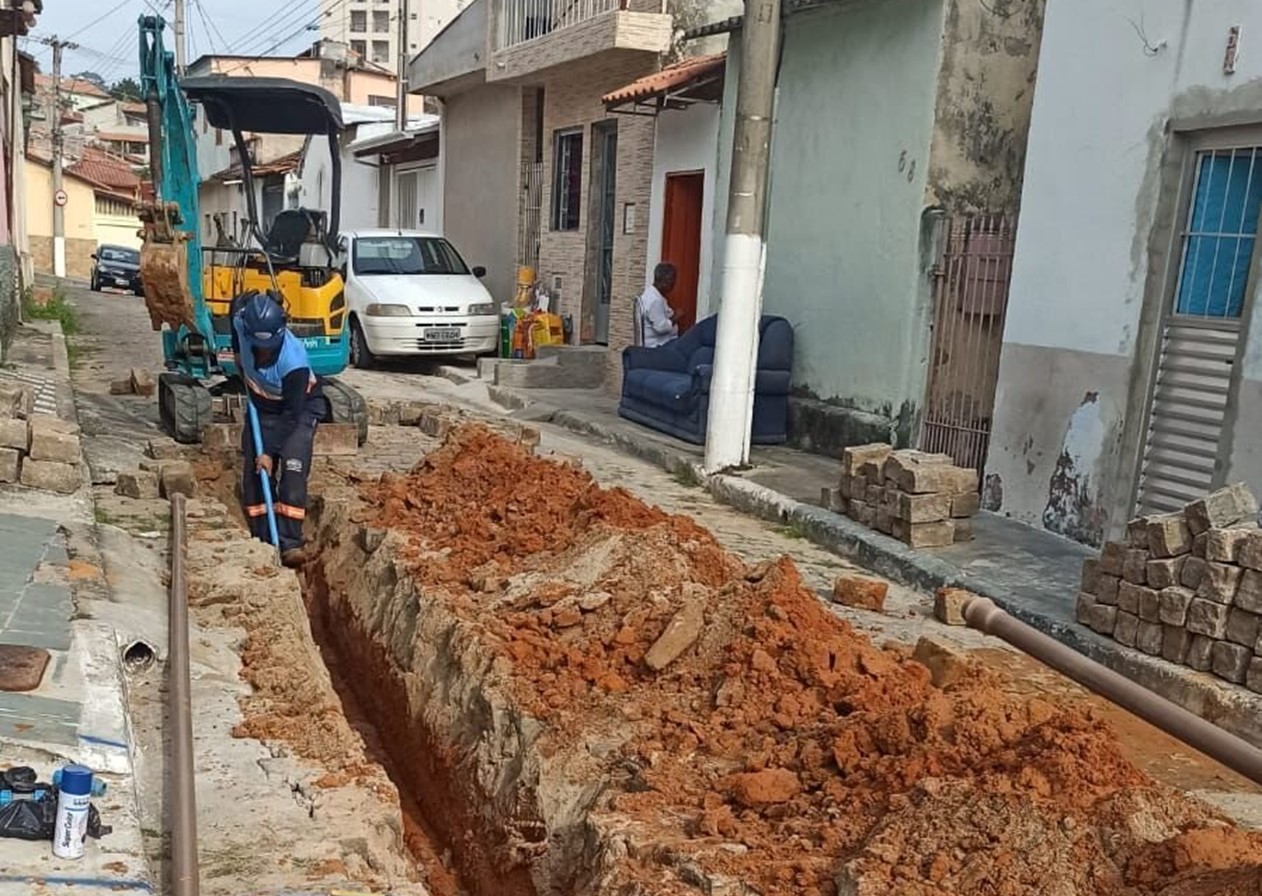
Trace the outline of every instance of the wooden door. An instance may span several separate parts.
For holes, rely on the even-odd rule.
[[[693,326],[696,320],[700,267],[704,172],[668,173],[666,183],[661,261],[676,265],[677,281],[669,300],[676,313],[676,318],[681,333]]]

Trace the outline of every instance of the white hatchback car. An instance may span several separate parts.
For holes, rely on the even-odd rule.
[[[376,357],[426,356],[494,353],[498,348],[499,318],[494,300],[479,279],[485,275],[484,267],[469,268],[451,243],[439,235],[409,230],[363,230],[343,233],[340,244],[351,331],[351,363],[358,368],[371,367]]]

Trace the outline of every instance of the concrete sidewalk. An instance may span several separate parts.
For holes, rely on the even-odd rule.
[[[98,889],[127,893],[153,892],[140,827],[118,636],[113,627],[95,618],[92,608],[109,594],[94,546],[94,522],[90,486],[86,482],[77,494],[65,496],[15,486],[0,486],[0,644],[46,649],[50,660],[36,689],[26,692],[0,692],[0,768],[29,765],[47,782],[56,768],[73,761],[89,766],[108,784],[105,796],[94,801],[111,833],[98,841],[89,841],[83,860],[63,861],[53,857],[50,844],[0,838],[0,894],[69,893]],[[37,413],[76,420],[66,344],[56,324],[39,323],[19,329],[0,380],[20,383],[34,392]]]
[[[943,586],[961,587],[988,597],[1012,615],[1100,663],[1252,743],[1262,746],[1262,697],[1205,673],[1199,673],[1123,646],[1076,624],[1074,609],[1083,559],[1098,553],[1085,546],[985,511],[974,519],[975,540],[940,550],[912,550],[902,543],[819,506],[821,488],[836,486],[840,476],[840,461],[785,447],[754,447],[749,471],[707,477],[702,470],[703,449],[619,418],[616,399],[588,390],[514,390],[487,384],[489,397],[516,417],[554,424],[606,443],[701,485],[716,499],[739,510],[790,527],[817,544],[897,582],[929,593]],[[443,372],[449,379],[463,378],[466,372],[458,368]]]

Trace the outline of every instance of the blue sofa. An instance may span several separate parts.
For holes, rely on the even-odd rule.
[[[622,417],[695,444],[704,444],[708,418],[709,397],[718,319],[716,314],[699,322],[683,336],[657,348],[629,347],[623,351],[623,382],[618,412]],[[753,444],[782,444],[787,440],[789,395],[791,386],[794,337],[792,326],[782,317],[765,315],[761,318],[752,433]]]

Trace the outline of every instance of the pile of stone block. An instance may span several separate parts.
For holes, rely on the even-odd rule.
[[[1258,524],[1258,501],[1244,484],[1234,484],[1188,505],[1181,512],[1135,519],[1128,524],[1126,542],[1106,542],[1099,557],[1085,560],[1076,611],[1079,622],[1123,645],[1241,684],[1262,694],[1262,546],[1262,531]]]
[[[196,479],[192,464],[184,458],[184,452],[180,445],[171,439],[151,440],[146,448],[146,458],[141,461],[138,470],[119,472],[115,484],[115,493],[125,497],[141,500],[170,499],[175,493],[191,497],[196,493]]]
[[[32,392],[21,386],[1,385],[0,390],[0,483],[18,483],[28,487],[64,494],[74,493],[81,485],[81,461],[79,431],[76,424],[53,417],[34,414]]]
[[[824,502],[830,509],[847,515],[861,524],[892,536],[914,548],[942,547],[973,539],[972,518],[979,510],[978,475],[975,470],[954,466],[950,456],[911,450],[895,450],[887,443],[846,448],[843,452],[843,469],[839,487],[824,490]]]
[[[156,381],[152,374],[147,370],[139,368],[133,368],[127,378],[122,379],[111,382],[110,389],[110,395],[128,395],[133,394],[145,397],[152,397],[156,392]]]

